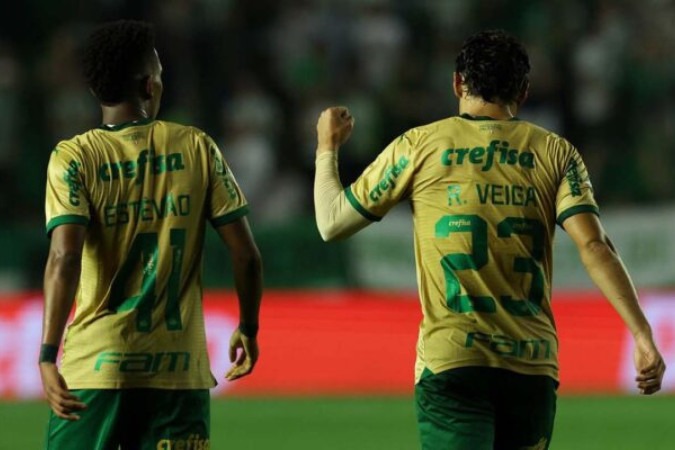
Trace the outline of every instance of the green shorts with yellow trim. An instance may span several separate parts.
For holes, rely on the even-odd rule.
[[[49,420],[45,450],[153,450],[173,450],[177,449],[206,450],[210,449],[210,399],[208,390],[124,389],[87,389],[70,391],[87,405],[87,409],[77,413],[81,418],[76,421],[69,421],[56,417],[52,411]]]
[[[502,369],[485,367],[464,367],[434,374],[426,368],[416,387],[415,392],[418,426],[423,450],[547,450],[550,444],[555,416],[558,384],[553,378],[546,376],[525,375]]]

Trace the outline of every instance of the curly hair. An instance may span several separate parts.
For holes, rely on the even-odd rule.
[[[470,95],[480,97],[487,102],[508,104],[517,101],[527,87],[530,64],[528,55],[524,47],[517,38],[502,30],[489,30],[480,32],[469,37],[464,43],[456,59],[456,71],[461,75]]]
[[[144,22],[131,20],[121,20],[114,22],[106,23],[95,30],[89,37],[84,46],[82,56],[82,67],[85,80],[99,101],[104,104],[116,104],[132,98],[138,91],[139,76],[146,75],[154,54],[155,40],[155,34],[152,25]]]

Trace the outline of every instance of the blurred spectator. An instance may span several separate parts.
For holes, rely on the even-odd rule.
[[[46,57],[42,62],[40,69],[45,95],[44,99],[46,116],[46,123],[49,139],[55,145],[59,140],[68,139],[89,129],[99,124],[99,112],[96,102],[82,81],[78,56],[78,28],[67,26],[59,29],[53,34],[49,42]]]
[[[161,8],[155,9],[158,45],[162,48],[160,58],[163,64],[167,69],[163,74],[165,91],[163,105],[164,111],[163,116],[171,120],[188,123],[194,123],[197,119],[201,119],[200,113],[199,91],[200,87],[195,51],[195,41],[202,31],[202,22],[198,13],[198,3],[194,0],[163,0]]]
[[[520,116],[524,119],[531,121],[546,128],[562,134],[563,130],[563,119],[562,112],[556,104],[562,82],[561,77],[553,59],[553,55],[539,42],[535,41],[530,43],[526,41],[532,68],[532,73],[526,106]]]
[[[233,95],[225,105],[222,114],[224,133],[223,153],[252,207],[251,216],[253,221],[268,222],[282,222],[303,212],[304,203],[301,199],[304,195],[305,187],[292,170],[280,170],[282,156],[274,149],[274,144],[278,139],[282,119],[280,110],[274,98],[264,91],[254,74],[242,73],[237,78]]]
[[[591,129],[604,124],[611,118],[613,109],[617,106],[617,81],[621,67],[621,53],[628,40],[628,28],[624,18],[619,13],[615,5],[603,3],[590,25],[590,29],[587,34],[581,36],[573,54],[573,69],[575,78],[574,101],[574,112],[579,121]]]
[[[409,35],[409,30],[405,28],[402,18],[396,14],[388,1],[384,0],[368,0],[360,3],[360,8],[353,18],[352,38],[353,38],[358,65],[361,69],[364,82],[364,87],[368,89],[381,90],[386,87],[393,74],[398,68],[404,57],[404,51]]]
[[[312,90],[313,86],[326,84],[329,71],[326,46],[321,37],[323,19],[321,10],[318,5],[306,0],[295,0],[290,2],[281,14],[277,22],[269,31],[269,45],[272,51],[275,75],[279,78],[284,86],[292,97],[299,98],[306,94],[307,90]]]
[[[0,42],[0,177],[3,181],[3,188],[0,192],[0,216],[5,217],[10,217],[12,208],[10,206],[16,195],[15,189],[17,180],[15,176],[17,165],[17,159],[19,155],[19,135],[18,131],[20,120],[20,81],[22,77],[20,64],[15,55],[11,44],[7,42]]]

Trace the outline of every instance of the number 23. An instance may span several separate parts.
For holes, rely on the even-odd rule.
[[[455,272],[459,270],[479,270],[488,263],[487,222],[478,215],[445,215],[435,224],[435,238],[445,238],[456,232],[471,232],[472,253],[453,253],[443,256],[440,261],[444,272],[446,283],[446,301],[448,308],[455,312],[464,313],[472,311],[490,313],[496,312],[496,303],[494,298],[487,296],[461,295],[461,286]],[[526,299],[515,299],[507,295],[500,296],[500,302],[506,311],[515,316],[533,316],[539,314],[544,296],[544,279],[539,263],[543,260],[545,231],[543,224],[535,219],[507,217],[497,225],[497,233],[500,238],[509,238],[514,234],[530,236],[532,241],[530,257],[518,257],[514,258],[513,271],[520,273],[530,273],[532,277],[529,292]]]

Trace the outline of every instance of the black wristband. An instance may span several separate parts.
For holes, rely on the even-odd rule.
[[[55,345],[47,344],[42,344],[40,349],[39,362],[41,363],[45,362],[52,363],[56,363],[57,359],[58,351],[59,347]]]
[[[240,323],[238,328],[241,333],[247,337],[252,338],[256,338],[257,334],[258,334],[259,326],[258,324],[250,324]]]

